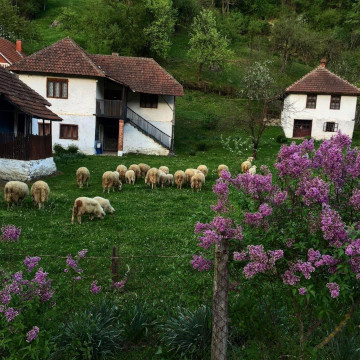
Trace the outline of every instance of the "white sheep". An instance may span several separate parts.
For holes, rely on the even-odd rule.
[[[159,167],[159,170],[163,171],[165,174],[169,174],[169,168],[166,166],[163,166]]]
[[[79,188],[82,188],[84,183],[86,182],[88,188],[89,177],[90,179],[90,174],[89,170],[85,167],[81,167],[77,169],[76,173],[76,177]]]
[[[36,206],[38,204],[39,209],[44,208],[44,203],[48,200],[49,192],[50,194],[50,189],[47,183],[43,181],[39,180],[34,183],[31,188],[31,193],[33,200]]]
[[[188,186],[191,184],[191,180],[192,176],[194,176],[195,173],[200,172],[199,170],[191,168],[185,170],[185,179]]]
[[[171,186],[175,185],[174,184],[174,176],[171,174],[166,174],[167,184]]]
[[[158,183],[161,184],[162,189],[167,183],[167,174],[161,170],[159,168],[159,174]]]
[[[253,158],[254,157],[249,157],[248,159],[241,164],[241,169],[242,173],[246,173],[250,168],[252,164]]]
[[[116,169],[116,170],[119,174],[121,181],[125,181],[125,174],[127,170],[127,167],[123,165],[118,165]]]
[[[93,198],[93,199],[99,202],[99,203],[103,209],[105,213],[108,213],[113,214],[115,210],[111,205],[109,200],[105,199],[106,198],[98,197],[99,196]]]
[[[252,165],[248,171],[251,175],[255,175],[256,173],[256,168],[257,168],[254,164],[253,167]]]
[[[129,170],[133,170],[135,174],[135,179],[137,180],[139,177],[140,179],[141,173],[140,167],[136,164],[132,164],[129,168]]]
[[[177,170],[174,175],[174,179],[178,189],[181,189],[183,184],[185,181],[185,175],[184,171],[180,170]]]
[[[203,185],[205,182],[205,177],[203,173],[202,172],[198,172],[193,175],[191,179],[191,186],[192,190],[197,189],[197,191],[201,191],[201,189]]]
[[[125,174],[125,182],[131,184],[135,184],[136,175],[135,174],[134,170],[127,170]]]
[[[229,171],[229,169],[227,165],[222,164],[220,165],[219,165],[217,170],[219,179],[221,176],[222,171],[227,170],[225,171]]]
[[[8,209],[10,206],[10,204],[14,205],[15,203],[22,202],[25,197],[29,194],[29,189],[27,184],[23,182],[17,181],[10,181],[6,183],[4,190],[4,197]]]
[[[201,171],[204,175],[206,177],[208,174],[208,169],[206,165],[199,165],[197,168],[197,170]]]
[[[122,186],[122,185],[119,174],[117,171],[107,171],[103,174],[102,179],[102,185],[103,191],[104,193],[107,187],[108,190],[108,194],[113,186],[113,191],[115,191],[115,187],[117,187],[119,191],[121,190]]]
[[[74,219],[76,215],[79,224],[81,224],[81,216],[87,214],[89,215],[90,220],[91,220],[95,217],[102,219],[105,217],[105,213],[99,202],[93,199],[86,197],[80,197],[75,200],[72,212],[72,217],[71,222],[74,223]]]
[[[149,185],[151,184],[152,188],[152,189],[156,188],[156,184],[159,182],[159,170],[156,168],[152,168],[148,170],[145,177],[145,183]]]
[[[141,177],[145,177],[147,172],[150,168],[150,166],[144,163],[142,163],[138,164],[138,165],[140,169],[140,173]]]

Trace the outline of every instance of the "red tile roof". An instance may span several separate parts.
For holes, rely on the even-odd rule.
[[[150,58],[130,57],[99,55],[90,55],[86,52],[70,38],[65,38],[46,48],[9,67],[10,71],[29,73],[45,73],[61,75],[77,75],[89,77],[105,77],[125,85],[134,91],[147,93],[180,96],[183,95],[183,87],[173,77],[154,60]]]
[[[90,55],[91,58],[108,77],[127,86],[133,91],[154,94],[158,94],[179,96],[183,95],[183,86],[178,82],[163,68],[152,58],[132,57],[126,57],[114,55]]]
[[[360,95],[360,89],[323,67],[319,66],[301,78],[285,90],[286,93],[305,93],[328,94],[351,95],[356,96]]]
[[[4,58],[9,64],[10,65],[15,63],[19,61],[25,57],[24,53],[21,53],[16,50],[16,45],[10,41],[6,39],[0,37],[0,56]]]
[[[5,98],[24,112],[28,114],[41,119],[62,121],[62,119],[46,107],[51,105],[49,102],[8,71],[0,67],[0,96],[4,96]]]

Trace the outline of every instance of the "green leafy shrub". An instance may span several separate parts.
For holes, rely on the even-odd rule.
[[[212,130],[217,126],[218,120],[216,116],[212,114],[208,114],[203,120],[202,125],[203,128],[207,130]]]
[[[196,151],[194,149],[190,149],[188,153],[190,157],[191,156],[196,156]]]
[[[74,145],[76,144],[72,144],[68,146],[67,149],[67,153],[72,154],[76,154],[80,151],[79,150],[78,146]]]
[[[211,311],[207,306],[203,305],[194,311],[178,308],[178,316],[174,318],[169,319],[165,324],[161,326],[162,330],[162,341],[170,351],[175,353],[182,358],[194,359],[195,358],[203,358],[209,349],[211,341]]]
[[[60,144],[56,144],[53,146],[53,150],[56,156],[60,156],[65,153],[66,153],[66,149]]]
[[[199,142],[196,147],[197,151],[207,151],[209,149],[209,145],[205,142]]]
[[[287,142],[287,137],[286,139],[285,135],[281,134],[276,137],[276,142],[280,144],[288,143]]]

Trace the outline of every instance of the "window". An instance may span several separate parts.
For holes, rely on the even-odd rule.
[[[325,124],[324,122],[323,131],[326,132],[337,132],[338,130],[338,123],[332,122],[326,122]]]
[[[315,109],[316,107],[317,95],[307,95],[306,108],[308,108]]]
[[[67,99],[68,97],[68,80],[66,79],[56,79],[48,78],[47,81],[47,97],[52,98],[58,98]]]
[[[147,94],[141,93],[140,96],[140,107],[147,108],[157,108],[158,106],[158,95],[152,94]]]
[[[45,123],[39,122],[38,125],[38,133],[40,136],[49,135],[51,134],[51,124],[49,123]]]
[[[70,125],[60,124],[60,139],[70,139],[77,140],[78,138],[78,125]]]
[[[336,110],[340,109],[340,106],[341,96],[335,95],[331,95],[330,109],[334,109]]]

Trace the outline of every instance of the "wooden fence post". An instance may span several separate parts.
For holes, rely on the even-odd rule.
[[[229,266],[228,268],[230,247],[228,239],[225,239],[215,244],[215,256],[214,281],[212,315],[212,332],[211,355],[211,360],[226,360],[227,356],[228,326],[228,302],[229,280]]]

